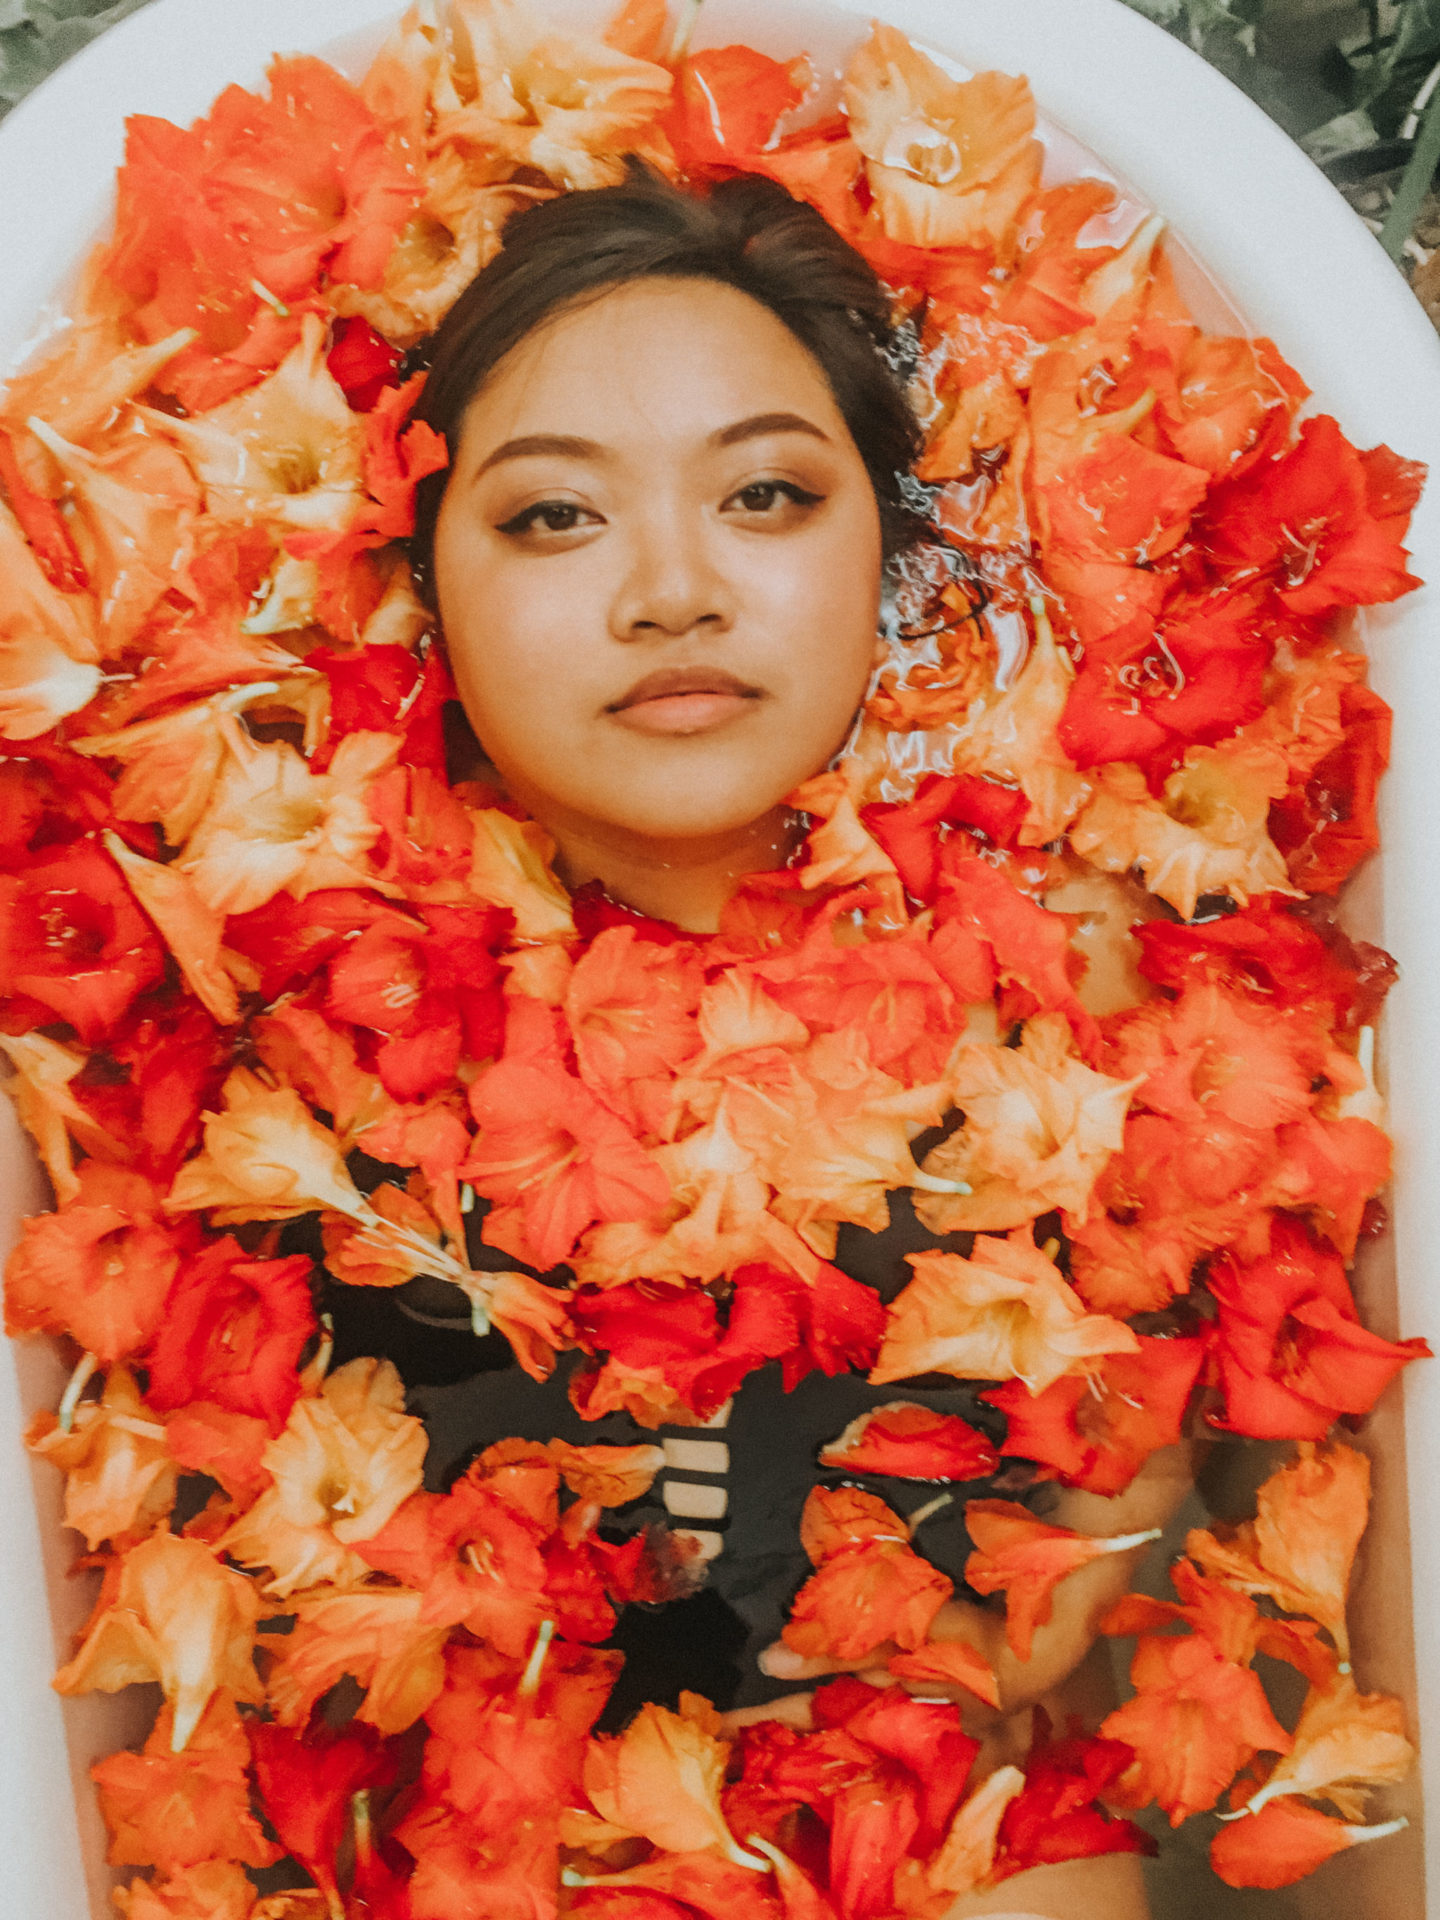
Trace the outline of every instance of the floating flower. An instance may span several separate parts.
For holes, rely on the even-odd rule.
[[[363,1577],[366,1565],[352,1550],[355,1543],[372,1539],[420,1483],[427,1442],[422,1422],[404,1414],[404,1390],[392,1363],[360,1358],[328,1377],[317,1396],[297,1399],[285,1429],[267,1448],[262,1460],[274,1483],[225,1533],[223,1548],[242,1564],[270,1569],[266,1590],[282,1596],[323,1582],[341,1584]]]
[[[875,23],[870,38],[851,60],[845,76],[844,104],[853,139],[866,157],[866,171],[887,233],[895,240],[923,247],[967,247],[997,241],[1039,179],[1040,150],[1034,139],[1034,106],[1027,82],[997,73],[983,73],[966,82],[955,81],[892,26]]]
[[[1135,1352],[1138,1340],[1128,1327],[1106,1316],[1087,1313],[1052,1261],[1035,1248],[1028,1228],[1005,1237],[977,1236],[971,1258],[938,1252],[905,1256],[915,1275],[888,1310],[886,1332],[871,1382],[884,1383],[938,1370],[966,1378],[1022,1381],[1036,1393],[1068,1373],[1083,1373],[1104,1354]]]
[[[819,1464],[846,1472],[912,1478],[961,1481],[981,1478],[993,1471],[999,1460],[988,1438],[957,1416],[944,1414],[904,1400],[882,1405],[856,1417],[839,1437],[821,1450]]]
[[[260,1703],[264,1694],[252,1662],[259,1599],[247,1578],[223,1566],[201,1542],[161,1532],[150,1536],[113,1563],[76,1657],[55,1675],[54,1686],[64,1695],[116,1690],[141,1681],[158,1681],[172,1710],[171,1752],[183,1753],[214,1693],[224,1690],[243,1702]]]
[[[249,1769],[252,1750],[234,1701],[219,1693],[211,1701],[183,1753],[172,1752],[173,1714],[164,1707],[140,1752],[117,1752],[90,1768],[112,1839],[108,1857],[110,1865],[150,1866],[172,1874],[219,1858],[258,1868],[274,1864],[282,1850],[267,1839],[251,1809]]]
[[[1027,1022],[1018,1049],[995,1045],[961,1047],[951,1060],[947,1080],[954,1106],[964,1114],[964,1125],[924,1159],[924,1171],[965,1185],[968,1193],[916,1195],[916,1215],[934,1232],[1018,1227],[1056,1206],[1084,1219],[1097,1175],[1122,1144],[1125,1113],[1137,1083],[1098,1074],[1076,1058],[1069,1024],[1059,1015],[1046,1014]]]
[[[965,1525],[975,1546],[965,1566],[965,1582],[978,1593],[1006,1592],[1006,1642],[1019,1661],[1030,1660],[1034,1633],[1052,1617],[1052,1589],[1060,1581],[1099,1556],[1126,1551],[1159,1537],[1159,1529],[1105,1538],[1093,1537],[1045,1524],[1017,1502],[987,1499],[966,1502]]]

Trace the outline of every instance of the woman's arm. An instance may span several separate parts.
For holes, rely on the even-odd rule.
[[[1077,1860],[1032,1869],[985,1893],[963,1896],[946,1916],[948,1920],[1042,1920],[1151,1920],[1139,1859],[1131,1853]]]

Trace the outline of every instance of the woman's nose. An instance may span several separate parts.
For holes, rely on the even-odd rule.
[[[716,562],[703,529],[682,522],[679,516],[663,515],[636,532],[627,571],[612,605],[611,626],[615,638],[626,641],[683,636],[695,631],[724,632],[734,622],[735,596],[733,585]]]

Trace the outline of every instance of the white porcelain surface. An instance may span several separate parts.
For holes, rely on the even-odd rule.
[[[1393,267],[1312,165],[1246,99],[1173,40],[1113,0],[888,0],[827,8],[712,0],[702,18],[701,43],[746,39],[780,53],[804,44],[837,56],[875,13],[969,65],[1029,72],[1044,114],[1097,153],[1174,223],[1258,332],[1270,334],[1359,446],[1386,442],[1440,470],[1440,344]],[[154,0],[55,74],[0,127],[0,366],[12,364],[90,242],[103,231],[127,112],[193,119],[229,81],[258,84],[271,52],[321,50],[356,70],[398,7],[388,0]],[[1386,853],[1363,887],[1364,932],[1397,954],[1403,976],[1388,1009],[1388,1079],[1400,1166],[1394,1208],[1399,1317],[1405,1332],[1440,1333],[1440,1237],[1426,1203],[1440,1191],[1440,898],[1433,851],[1440,790],[1440,682],[1435,657],[1440,568],[1440,485],[1431,486],[1413,525],[1414,570],[1438,583],[1368,620],[1374,683],[1396,710],[1394,758],[1383,801]],[[0,1910],[24,1920],[82,1920],[101,1884],[93,1810],[76,1811],[69,1778],[103,1714],[82,1709],[68,1746],[59,1703],[46,1684],[57,1636],[45,1609],[46,1575],[62,1558],[53,1535],[43,1548],[19,1427],[37,1392],[38,1355],[18,1364],[8,1348],[0,1361]],[[1408,1370],[1404,1406],[1422,1730],[1428,1733],[1427,1801],[1440,1807],[1440,1542],[1433,1492],[1440,1483],[1440,1363]],[[0,1114],[0,1162],[6,1169],[0,1246],[34,1200],[33,1174],[6,1112]],[[1440,1915],[1440,1840],[1429,1847],[1429,1911]],[[595,19],[614,9],[593,0],[565,0],[568,9]],[[1399,1909],[1364,1902],[1363,1920],[1402,1920]],[[42,1505],[55,1507],[48,1480],[38,1482]]]

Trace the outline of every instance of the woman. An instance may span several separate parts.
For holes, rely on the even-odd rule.
[[[887,567],[923,534],[905,479],[920,436],[906,402],[886,292],[865,262],[810,209],[762,179],[735,177],[701,200],[638,171],[627,184],[545,202],[511,221],[503,250],[458,302],[433,342],[421,416],[445,434],[452,464],[420,501],[415,560],[439,613],[463,705],[495,779],[555,840],[560,878],[693,935],[713,934],[738,881],[787,864],[805,834],[786,797],[843,749],[875,666]],[[712,1563],[701,1595],[621,1624],[628,1669],[610,1714],[623,1720],[642,1699],[693,1686],[744,1718],[807,1719],[809,1694],[794,1690],[835,1667],[800,1657],[777,1639],[785,1608],[808,1570],[795,1533],[819,1447],[896,1390],[816,1375],[785,1396],[771,1366],[748,1378],[719,1438],[672,1429],[663,1502]],[[498,1335],[479,1342],[447,1317],[433,1283],[417,1282],[406,1298],[336,1290],[341,1352],[392,1352],[431,1428],[431,1458],[445,1475],[497,1438],[646,1439],[625,1413],[585,1424],[566,1399],[564,1369],[543,1389],[516,1369]],[[995,1717],[959,1693],[997,1763],[1024,1753],[1032,1704],[1103,1713],[1106,1672],[1084,1664],[1101,1613],[1132,1581],[1133,1553],[1099,1559],[1066,1583],[1027,1663],[1008,1653],[1000,1617],[960,1601],[944,1609],[933,1634],[978,1645],[998,1673],[1004,1712]],[[954,1912],[1140,1916],[1146,1911],[1135,1859],[1118,1856],[1041,1869]],[[1169,1448],[1116,1500],[1063,1492],[1045,1510],[1060,1524],[1105,1535],[1164,1523],[1188,1486],[1188,1463]],[[969,1240],[929,1238],[897,1196],[886,1234],[842,1228],[836,1263],[891,1298],[907,1277],[905,1252]],[[926,1527],[925,1551],[958,1579],[968,1549],[956,1505]],[[937,1375],[903,1387],[907,1399],[995,1422],[964,1387]],[[878,1490],[903,1513],[929,1500],[932,1489],[887,1481]],[[473,1234],[475,1264],[514,1265]]]

